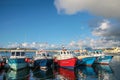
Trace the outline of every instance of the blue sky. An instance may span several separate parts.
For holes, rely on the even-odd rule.
[[[21,43],[28,42],[26,43],[39,42],[46,42],[50,44],[68,44],[74,41],[76,42],[80,40],[83,40],[87,38],[96,39],[96,35],[94,35],[91,33],[97,34],[94,30],[98,29],[90,26],[90,24],[94,25],[95,24],[99,27],[97,20],[102,23],[98,23],[101,24],[103,23],[101,22],[109,22],[108,16],[104,18],[105,15],[96,15],[99,13],[95,13],[85,9],[85,10],[80,11],[81,7],[77,12],[76,7],[66,4],[70,2],[67,0],[63,3],[61,2],[59,2],[63,0],[0,0],[0,46],[4,46],[10,44],[8,43],[13,43],[18,42],[16,43]],[[64,6],[64,4],[70,6],[72,7],[68,7]],[[93,24],[92,21],[95,22],[95,21],[97,22]],[[77,1],[79,0],[74,0]],[[93,1],[95,0],[91,0]]]

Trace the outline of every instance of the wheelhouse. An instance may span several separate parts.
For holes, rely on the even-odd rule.
[[[11,58],[22,57],[20,58],[25,57],[25,51],[23,50],[11,50],[11,57],[10,55]]]

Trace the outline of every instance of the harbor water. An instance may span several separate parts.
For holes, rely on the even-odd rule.
[[[60,68],[52,67],[45,70],[41,70],[37,68],[27,68],[17,71],[2,69],[0,69],[0,80],[120,80],[120,68],[119,70],[120,64],[120,55],[114,55],[113,59],[112,60],[109,65],[100,65],[96,64],[91,67],[83,66],[78,66],[73,70],[66,69],[64,68]],[[8,53],[0,53],[0,55],[4,56],[8,56],[9,58],[10,54]],[[27,53],[26,56],[30,57],[34,56],[34,53]]]

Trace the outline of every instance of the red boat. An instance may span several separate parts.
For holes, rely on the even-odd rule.
[[[61,67],[73,69],[76,65],[77,59],[73,54],[73,51],[69,51],[64,49],[64,50],[59,51],[57,55],[55,56],[54,61],[57,65]]]

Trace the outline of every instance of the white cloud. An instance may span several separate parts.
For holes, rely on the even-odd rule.
[[[76,41],[72,41],[68,44],[65,45],[63,44],[64,45],[66,49],[80,49],[88,47],[95,48],[107,48],[120,46],[120,44],[119,46],[120,41],[109,40],[103,39],[99,39],[85,38],[87,39]],[[62,49],[62,45],[53,44],[43,43],[35,42],[33,43],[12,43],[8,45],[8,48],[15,48],[19,47],[23,48],[27,48],[42,49]]]
[[[113,22],[107,21],[109,20],[103,20],[105,21],[101,22],[99,26],[95,28],[92,32],[92,34],[96,36],[103,37],[109,40],[120,40],[120,30],[119,32],[120,28],[120,23],[116,22],[115,23]]]
[[[120,17],[120,10],[119,6],[120,4],[120,0],[55,0],[54,2],[56,9],[57,7],[58,13],[64,12],[62,13],[69,14],[75,14],[82,11],[87,11],[96,15],[99,15],[107,17]]]
[[[72,42],[73,43],[73,41],[71,42],[69,42],[71,43],[67,45],[70,47],[71,48],[79,49],[88,47],[95,48],[107,48],[120,46],[119,42],[120,44],[120,41],[109,40],[103,39],[96,39],[88,38],[90,39],[80,40],[75,42],[74,40],[74,43],[72,46],[69,46]]]
[[[60,46],[56,44],[57,45],[53,44],[43,43],[38,42],[34,42],[30,43],[25,42],[23,43],[11,43],[6,47],[11,48],[15,48],[19,47],[24,48],[29,48],[42,49],[56,49],[62,47]]]

